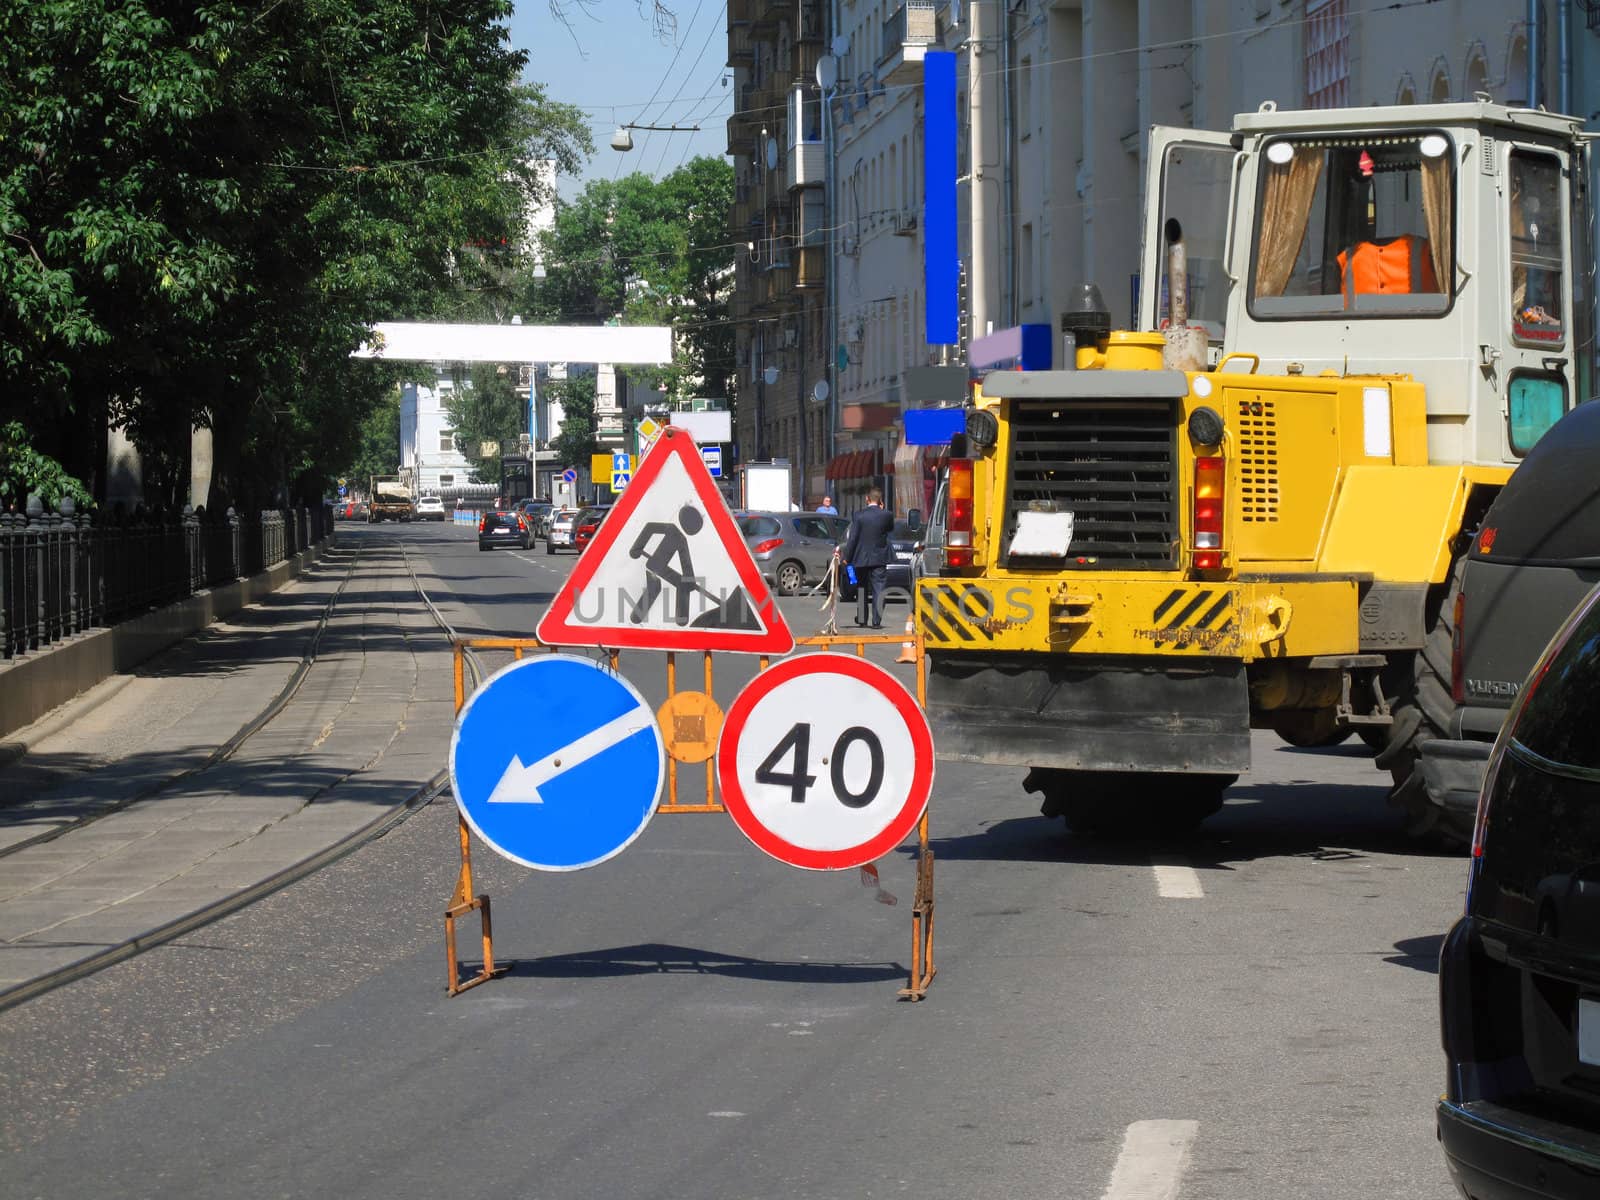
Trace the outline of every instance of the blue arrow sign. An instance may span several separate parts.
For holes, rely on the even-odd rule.
[[[627,680],[586,658],[552,653],[517,662],[493,674],[458,714],[448,765],[459,810],[480,838],[503,856],[537,870],[564,871],[593,866],[621,852],[642,832],[657,808],[666,773],[666,754],[652,709]]]

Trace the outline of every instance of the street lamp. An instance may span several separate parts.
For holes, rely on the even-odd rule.
[[[631,130],[675,132],[700,132],[700,126],[655,125],[651,124],[627,123],[617,127],[612,136],[610,144],[613,149],[619,152],[628,152],[634,148]]]

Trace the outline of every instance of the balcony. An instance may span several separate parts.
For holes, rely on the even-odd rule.
[[[825,169],[822,143],[818,141],[797,143],[789,148],[787,167],[787,186],[791,191],[799,188],[822,185],[825,180]]]
[[[908,0],[882,25],[883,49],[878,62],[879,80],[885,83],[901,84],[914,82],[920,78],[923,59],[928,48],[937,44],[939,38],[937,7],[931,0]]]
[[[825,247],[820,245],[800,246],[795,250],[795,287],[804,290],[809,290],[823,287],[826,281],[826,264]]]
[[[754,51],[748,30],[744,25],[734,25],[730,18],[727,65],[734,67],[750,67],[754,61]]]
[[[749,0],[748,10],[751,21],[751,33],[755,40],[769,40],[776,35],[779,25],[789,14],[788,5],[781,0]]]
[[[826,17],[825,8],[821,0],[799,0],[797,40],[803,43],[812,42],[821,43],[824,37]]]

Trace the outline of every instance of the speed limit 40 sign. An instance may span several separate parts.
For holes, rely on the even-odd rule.
[[[912,696],[889,672],[859,657],[817,652],[785,659],[757,676],[738,696],[728,711],[719,740],[717,770],[723,801],[739,828],[761,849],[784,863],[815,870],[845,869],[870,863],[900,844],[916,825],[928,803],[933,779],[933,743],[926,717]]]

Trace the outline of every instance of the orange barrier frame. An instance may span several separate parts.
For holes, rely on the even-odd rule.
[[[458,810],[458,830],[461,861],[456,887],[445,913],[449,995],[453,996],[502,974],[507,968],[494,965],[490,896],[473,892],[470,827]],[[896,993],[906,1001],[923,1000],[936,973],[933,952],[934,912],[934,855],[929,844],[929,816],[926,809],[919,821],[916,880],[912,906],[912,952],[907,984]],[[567,648],[546,645],[535,638],[460,638],[452,640],[455,710],[458,715],[467,701],[465,670],[467,653],[477,650],[511,651],[517,661],[530,652],[550,652]],[[666,797],[657,807],[657,813],[722,813],[727,811],[716,795],[716,754],[703,759],[706,765],[705,800],[681,801],[678,792],[678,758],[671,753],[669,744]],[[475,910],[480,913],[483,959],[480,972],[464,980],[460,977],[455,920]],[[796,639],[796,646],[827,650],[840,646],[853,646],[858,657],[865,657],[868,645],[905,644],[901,635],[844,636],[819,635]],[[713,652],[665,652],[668,702],[678,695],[677,656],[682,653],[703,657],[704,694],[713,695]],[[913,636],[917,703],[926,708],[926,663],[923,637],[918,631]],[[619,672],[621,651],[607,649],[611,670]],[[768,655],[759,658],[758,670],[766,670],[770,664]]]

